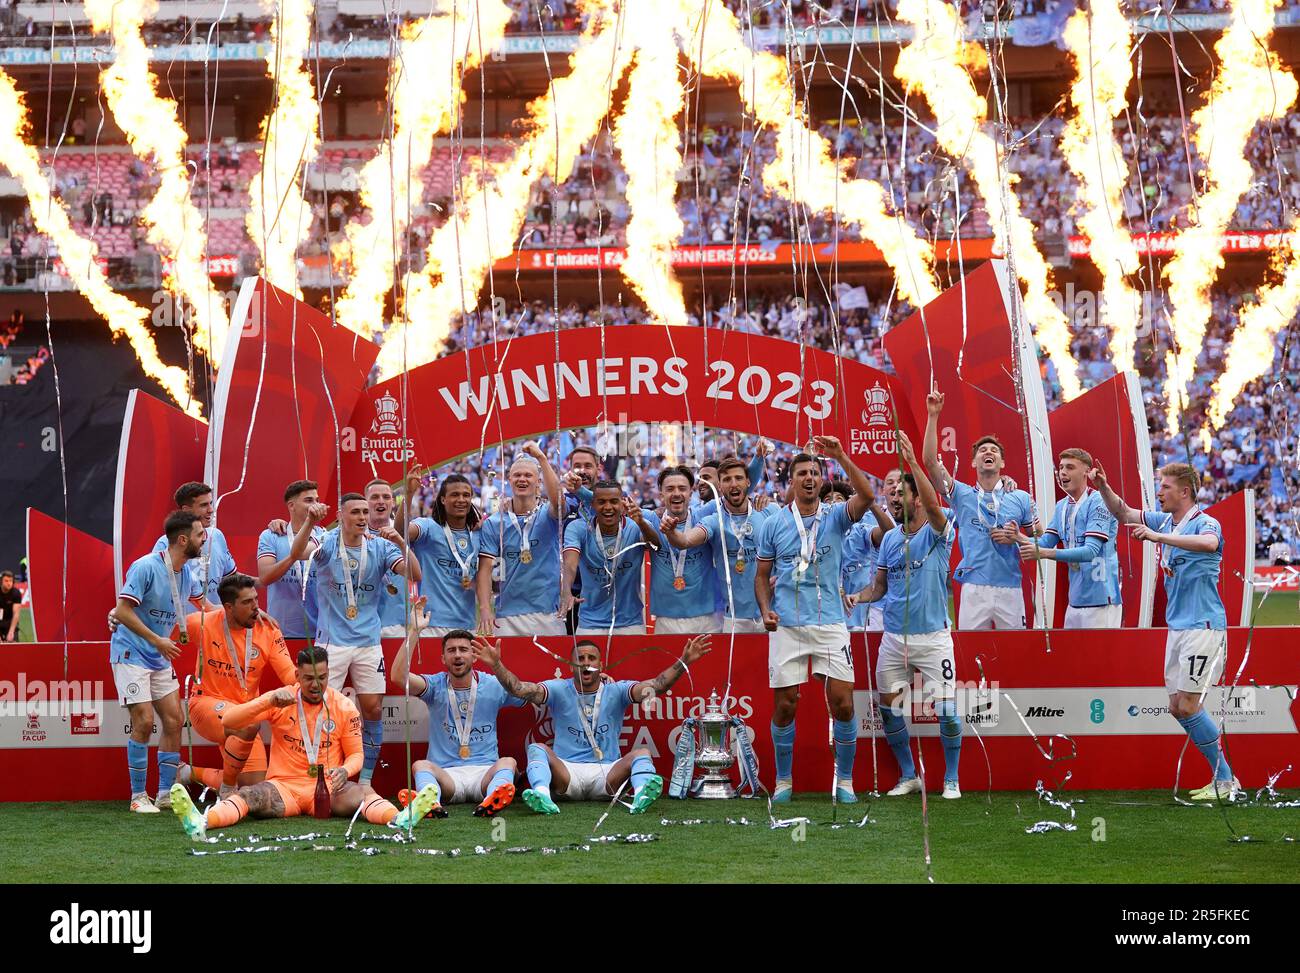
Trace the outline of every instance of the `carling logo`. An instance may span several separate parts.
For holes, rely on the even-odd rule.
[[[50,943],[55,944],[77,945],[94,944],[128,944],[135,954],[148,953],[151,948],[151,910],[133,910],[83,909],[74,901],[68,910],[57,910],[51,914]]]

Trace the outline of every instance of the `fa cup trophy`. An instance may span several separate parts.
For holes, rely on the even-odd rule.
[[[739,750],[741,785],[749,787],[752,795],[758,791],[758,767],[746,727],[740,718],[728,715],[715,689],[711,694],[702,715],[684,720],[676,750],[674,765],[668,792],[670,797],[681,798],[724,799],[737,797],[737,789],[731,781],[731,769],[737,762],[732,746]],[[696,779],[695,771],[697,767],[704,772]]]

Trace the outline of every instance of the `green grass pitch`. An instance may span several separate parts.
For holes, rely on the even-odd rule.
[[[306,851],[262,841],[283,851],[192,857],[189,851],[237,848],[239,844],[191,845],[172,814],[132,816],[121,803],[13,804],[0,807],[0,872],[8,882],[210,883],[267,882],[780,882],[925,882],[920,796],[872,800],[867,826],[832,828],[829,798],[808,794],[778,809],[778,818],[805,816],[814,822],[803,829],[769,829],[763,801],[661,801],[637,818],[615,806],[600,834],[655,833],[660,839],[648,844],[592,844],[589,850],[543,855],[538,849],[586,841],[605,804],[563,804],[559,817],[538,817],[517,802],[495,821],[474,818],[466,805],[454,806],[450,819],[422,821],[414,845],[363,843],[382,851],[369,857],[350,850]],[[949,883],[1172,883],[1295,882],[1300,875],[1299,808],[1248,806],[1223,809],[1174,805],[1168,792],[1081,792],[1075,809],[1078,831],[1025,834],[1039,820],[1068,820],[1068,813],[1024,793],[994,793],[991,806],[983,793],[969,790],[960,802],[929,799],[929,832],[934,880]],[[321,844],[340,846],[348,821],[299,819],[244,823],[213,834],[240,840],[328,831]],[[859,822],[868,804],[839,808],[839,823]],[[460,849],[459,857],[418,855],[416,849]],[[661,820],[702,819],[720,823],[664,826]],[[1251,842],[1233,843],[1228,824]],[[727,817],[749,819],[750,826],[721,823]],[[378,830],[359,822],[355,833]],[[494,848],[487,854],[475,854],[475,846]]]

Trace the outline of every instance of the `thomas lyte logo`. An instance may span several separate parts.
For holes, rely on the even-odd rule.
[[[863,393],[864,407],[860,413],[861,426],[850,429],[850,455],[893,455],[895,451],[893,420],[890,391],[878,381]]]
[[[134,954],[148,953],[151,948],[151,910],[135,910],[81,909],[75,901],[68,910],[56,910],[50,915],[51,929],[49,935],[51,944],[123,944],[130,945]]]
[[[375,403],[376,417],[372,423],[371,432],[378,436],[398,435],[400,431],[400,421],[399,402],[389,393],[385,392]]]

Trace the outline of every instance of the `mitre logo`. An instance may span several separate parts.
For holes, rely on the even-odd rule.
[[[888,427],[890,423],[890,397],[889,392],[876,382],[872,388],[864,392],[865,409],[861,414],[861,422],[869,428],[876,427]]]
[[[400,417],[398,401],[390,393],[386,392],[375,401],[376,417],[371,427],[372,433],[382,436],[399,434]]]

